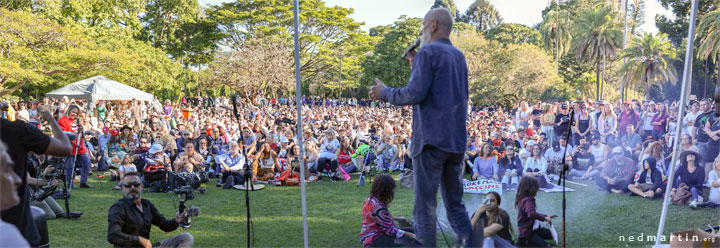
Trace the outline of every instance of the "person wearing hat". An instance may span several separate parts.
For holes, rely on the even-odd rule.
[[[166,170],[170,169],[170,160],[167,155],[163,153],[163,146],[158,143],[154,143],[150,149],[146,158],[145,157],[146,163],[144,170],[146,172],[153,172],[159,170],[165,169]]]
[[[604,191],[609,191],[615,193],[623,193],[627,190],[627,186],[632,183],[636,170],[636,166],[632,159],[626,157],[622,147],[615,147],[612,151],[612,157],[605,162],[603,169],[595,180],[596,184]]]
[[[585,144],[577,147],[577,152],[572,158],[570,166],[570,174],[577,179],[583,180],[587,179],[592,178],[597,175],[600,171],[596,167],[596,163],[593,154],[589,152],[590,146],[591,145]]]
[[[691,201],[689,204],[690,208],[696,208],[698,203],[698,197],[703,194],[702,188],[706,177],[702,166],[698,165],[702,160],[701,155],[693,151],[685,151],[680,156],[681,167],[677,169],[676,174],[675,173],[676,178],[673,182],[671,194],[674,194],[683,183],[686,187],[686,190],[691,193]]]

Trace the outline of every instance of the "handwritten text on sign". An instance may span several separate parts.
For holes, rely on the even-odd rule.
[[[474,181],[468,181],[464,183],[464,192],[467,193],[486,194],[493,191],[502,194],[502,185],[498,182],[493,180],[485,179],[481,179]]]

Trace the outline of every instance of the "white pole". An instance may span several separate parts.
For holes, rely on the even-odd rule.
[[[686,54],[684,64],[683,79],[680,100],[680,107],[678,116],[683,116],[685,111],[686,101],[691,82],[691,73],[693,49],[693,44],[695,27],[695,23],[697,12],[697,0],[691,0],[691,15],[689,21],[688,37]],[[675,165],[679,156],[679,155],[676,151],[672,157],[671,163],[669,167],[669,175],[665,193],[660,221],[657,233],[657,237],[655,245],[660,245],[662,235],[667,215],[667,211],[670,198],[670,193],[672,188],[675,171]],[[676,137],[683,133],[681,132],[683,125],[677,125],[673,147],[680,147],[680,139]]]
[[[307,213],[306,192],[305,185],[306,187],[305,176],[305,149],[303,145],[302,116],[301,88],[299,42],[299,4],[298,0],[294,0],[294,56],[295,70],[296,92],[297,122],[297,141],[300,148],[300,175],[301,197],[303,221],[303,235],[304,247],[308,248],[308,234]]]

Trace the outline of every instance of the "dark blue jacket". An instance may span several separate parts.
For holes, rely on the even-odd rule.
[[[382,99],[395,105],[413,105],[413,127],[410,156],[415,157],[419,155],[425,145],[431,145],[442,151],[452,153],[465,153],[467,142],[466,120],[468,103],[468,73],[466,61],[464,55],[452,45],[448,38],[438,38],[433,42],[422,47],[418,52],[415,59],[407,87],[401,88],[384,88],[381,94]]]

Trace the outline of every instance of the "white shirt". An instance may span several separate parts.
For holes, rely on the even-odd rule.
[[[0,247],[29,247],[28,242],[24,238],[15,225],[0,220]]]
[[[682,120],[683,126],[685,128],[681,129],[683,130],[682,134],[690,134],[692,130],[693,126],[688,126],[689,121],[693,121],[696,120],[699,115],[703,113],[701,111],[697,111],[697,113],[688,112]]]

